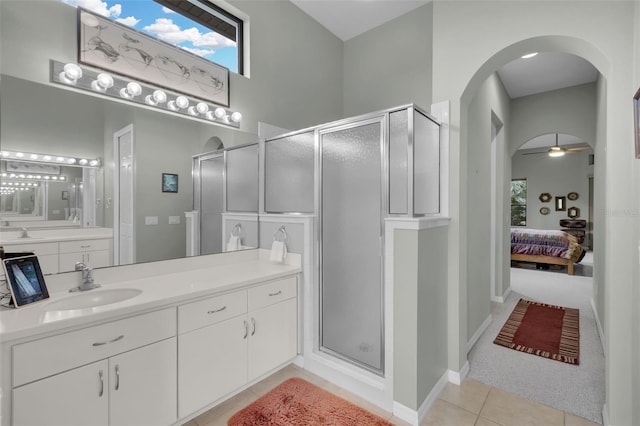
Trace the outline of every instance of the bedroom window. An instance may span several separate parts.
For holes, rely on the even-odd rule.
[[[527,183],[526,179],[515,179],[511,181],[511,226],[526,226],[527,223],[526,218],[527,194]]]

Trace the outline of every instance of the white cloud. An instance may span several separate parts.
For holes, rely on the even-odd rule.
[[[130,27],[134,27],[138,23],[140,22],[140,19],[136,19],[135,17],[131,16],[124,18],[119,18],[115,20],[120,23],[121,23]]]
[[[166,18],[159,18],[152,24],[144,27],[144,30],[156,36],[162,40],[175,45],[185,42],[190,42],[197,47],[212,49],[232,46],[236,46],[236,43],[213,31],[202,34],[198,29],[194,27],[187,29],[182,29],[170,19]]]
[[[162,10],[163,12],[167,14],[175,14],[176,12],[171,9],[168,8],[164,6],[163,5]]]
[[[75,7],[79,6],[102,16],[107,17],[116,18],[120,16],[122,9],[121,4],[116,4],[110,7],[109,7],[107,3],[100,0],[63,0],[63,2],[70,5]]]
[[[183,49],[196,55],[203,57],[207,55],[211,55],[215,53],[215,51],[214,50],[206,49],[202,49],[192,48],[183,46],[179,46]]]

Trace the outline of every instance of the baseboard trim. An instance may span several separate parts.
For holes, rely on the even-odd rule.
[[[459,386],[464,380],[468,374],[470,369],[470,366],[467,360],[459,372],[457,372],[452,370],[448,370],[448,381]]]
[[[597,327],[597,329],[600,340],[605,358],[607,357],[606,342],[606,340],[604,332],[602,326],[595,303],[594,299],[592,297],[591,301],[591,305],[594,315]]]
[[[508,287],[506,291],[504,292],[503,296],[493,296],[491,297],[491,301],[500,303],[504,303],[504,302],[507,298],[511,292],[511,287]]]
[[[468,354],[476,343],[492,322],[492,315],[490,314],[483,322],[481,325],[476,331],[467,344],[467,354]]]
[[[396,401],[393,402],[393,415],[398,418],[414,426],[419,426],[440,395],[444,390],[449,380],[449,376],[450,370],[446,370],[442,375],[420,406],[417,411],[410,408]]]

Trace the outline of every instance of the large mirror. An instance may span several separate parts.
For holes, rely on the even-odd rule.
[[[1,68],[2,95],[0,99],[0,149],[5,150],[93,158],[101,158],[102,165],[90,174],[87,168],[64,166],[60,173],[67,178],[64,182],[40,183],[29,190],[8,192],[0,196],[0,230],[16,229],[16,225],[41,229],[53,227],[94,227],[115,229],[119,227],[117,209],[129,206],[131,214],[131,240],[133,255],[124,263],[114,256],[113,264],[167,260],[200,253],[188,249],[188,219],[184,214],[193,210],[195,205],[192,172],[195,157],[206,153],[258,143],[257,135],[162,112],[53,85],[41,77],[48,69],[38,70],[25,66],[24,73],[18,76],[17,62],[46,67],[50,59],[60,59],[60,44],[48,41],[42,32],[56,32],[59,26],[65,39],[75,28],[75,8],[48,0],[39,5],[51,10],[45,30],[36,28],[39,24],[22,15],[29,10],[21,1],[2,1],[1,5],[2,49],[43,56],[19,59],[8,64],[4,53]],[[113,190],[120,172],[117,166],[131,169],[129,203],[119,200],[123,188]],[[119,136],[130,130],[132,155],[129,162],[118,157]],[[162,173],[178,176],[177,192],[162,192]],[[240,245],[245,248],[257,245],[257,221],[255,226],[243,226],[243,240],[256,243]],[[257,154],[245,168],[252,173],[258,169]],[[221,224],[223,238],[227,241],[233,229]],[[66,48],[65,56],[75,56],[75,45]],[[90,221],[83,220],[87,209],[92,211]],[[237,217],[228,218],[234,227],[237,223]],[[1,171],[12,165],[2,161]],[[226,250],[225,244],[221,244],[221,251]],[[114,255],[118,246],[114,242]],[[39,49],[29,49],[36,44]]]

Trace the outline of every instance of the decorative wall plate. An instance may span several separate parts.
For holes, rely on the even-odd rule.
[[[541,207],[539,211],[540,213],[540,214],[544,215],[548,215],[550,213],[550,209],[547,207],[542,207],[542,209]]]
[[[567,209],[567,214],[569,218],[576,218],[580,217],[580,209],[577,207],[571,207]]]
[[[541,193],[539,197],[539,200],[542,202],[549,202],[552,198],[551,194],[547,193]]]
[[[579,194],[575,192],[570,192],[567,196],[568,199],[574,201],[572,200],[577,200],[579,198]]]

